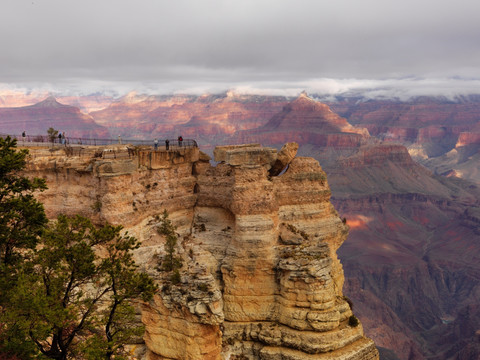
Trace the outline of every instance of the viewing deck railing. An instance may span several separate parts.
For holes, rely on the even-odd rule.
[[[116,139],[106,139],[84,138],[67,137],[63,138],[56,137],[52,139],[47,135],[18,135],[4,134],[0,133],[0,137],[4,138],[8,136],[17,140],[17,144],[20,146],[47,146],[51,145],[64,146],[104,146],[108,145],[121,144],[125,145],[130,144],[136,146],[150,146],[155,149],[154,140],[124,139],[120,137]],[[197,142],[192,139],[183,139],[182,141],[170,139],[158,140],[158,149],[165,149],[168,141],[168,150],[174,150],[172,149],[198,147]]]

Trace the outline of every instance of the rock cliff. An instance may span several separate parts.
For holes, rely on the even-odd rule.
[[[62,149],[31,150],[29,174],[46,178],[49,190],[39,195],[50,217],[63,213],[81,213],[101,222],[105,220],[125,227],[143,242],[136,255],[141,267],[157,279],[161,286],[153,301],[142,306],[142,320],[146,327],[145,340],[146,350],[142,357],[149,360],[170,359],[248,359],[283,360],[329,359],[379,359],[373,341],[364,336],[361,324],[356,323],[348,300],[342,293],[344,278],[342,267],[336,255],[337,250],[347,237],[348,227],[340,218],[330,202],[330,192],[325,173],[315,159],[294,156],[298,145],[285,146],[280,157],[276,150],[255,145],[217,147],[215,151],[216,166],[211,166],[208,156],[193,148],[167,152],[138,149],[135,156],[129,157],[122,146],[117,146],[115,156],[94,148],[76,149],[67,156]],[[175,282],[168,273],[157,269],[164,254],[165,239],[156,231],[160,212],[168,210],[179,236],[176,252],[183,260],[179,278]],[[283,171],[270,172],[272,166]]]

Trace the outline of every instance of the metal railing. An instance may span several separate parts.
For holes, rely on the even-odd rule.
[[[0,133],[0,137],[4,138],[8,136],[17,140],[17,145],[40,146],[56,145],[75,146],[104,146],[108,145],[121,144],[125,145],[130,144],[136,146],[150,146],[155,149],[155,144],[154,140],[124,139],[120,137],[116,139],[77,138],[73,137],[57,137],[51,138],[47,135],[18,135],[4,134]],[[171,139],[167,139],[163,140],[158,140],[157,149],[174,150],[172,149],[198,147],[197,142],[192,139],[175,140]]]

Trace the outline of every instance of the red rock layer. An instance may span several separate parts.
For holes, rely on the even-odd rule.
[[[244,96],[228,93],[226,95],[212,96],[164,96],[138,97],[134,96],[120,100],[112,104],[106,109],[91,114],[98,123],[113,125],[120,133],[150,137],[157,136],[161,137],[181,135],[196,138],[200,141],[204,138],[211,142],[213,136],[217,141],[226,137],[239,130],[249,129],[261,126],[272,116],[279,111],[285,103],[285,99],[280,97],[268,97]]]

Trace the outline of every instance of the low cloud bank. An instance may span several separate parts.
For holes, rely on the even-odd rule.
[[[480,94],[480,79],[454,78],[413,78],[389,79],[338,79],[324,78],[296,81],[267,81],[226,83],[218,81],[212,81],[192,83],[185,81],[172,81],[160,83],[131,82],[89,81],[81,80],[54,84],[48,83],[0,84],[0,95],[7,93],[27,94],[42,93],[60,96],[78,96],[95,94],[115,97],[120,97],[132,91],[141,94],[155,95],[168,94],[189,94],[198,95],[208,93],[221,93],[227,91],[233,91],[239,94],[271,95],[293,97],[304,91],[322,100],[334,100],[337,96],[360,97],[367,99],[392,99],[407,100],[412,97],[423,96],[440,96],[453,100],[459,97],[474,94]]]

